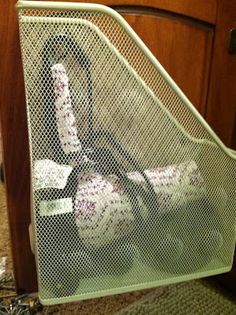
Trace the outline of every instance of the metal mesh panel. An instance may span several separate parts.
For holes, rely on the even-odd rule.
[[[195,278],[227,271],[231,266],[235,240],[235,161],[217,144],[212,136],[196,118],[167,81],[113,16],[99,10],[81,10],[51,10],[19,9],[20,32],[26,91],[32,179],[32,220],[35,232],[36,254],[40,297],[43,303],[57,303],[122,292]]]

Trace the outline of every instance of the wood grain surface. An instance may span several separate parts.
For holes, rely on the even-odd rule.
[[[229,42],[229,36],[231,28],[236,28],[236,0],[231,1],[219,0],[219,4],[217,16],[217,21],[215,29],[215,37],[213,50],[214,52],[212,62],[210,77],[211,77],[208,101],[206,109],[206,117],[211,126],[218,134],[223,141],[228,146],[234,146],[236,133],[234,135],[236,112],[236,54],[229,54],[228,50]]]
[[[4,163],[6,183],[7,201],[9,219],[13,253],[14,270],[16,283],[18,291],[37,291],[34,257],[30,250],[28,231],[28,226],[30,222],[30,198],[29,189],[30,185],[29,174],[29,159],[25,101],[24,88],[20,51],[17,19],[14,0],[0,1],[0,67],[1,71],[0,80],[0,113]]]
[[[204,25],[190,19],[178,18],[168,14],[160,14],[155,11],[146,11],[142,10],[140,14],[136,13],[122,13],[123,16],[147,45],[167,71],[200,112],[204,114],[206,104],[209,80],[209,69],[211,61],[213,39],[214,35],[212,27]]]
[[[96,3],[100,4],[104,4],[112,7],[121,6],[133,6],[155,8],[172,12],[191,17],[196,19],[214,24],[216,19],[217,5],[217,0],[157,0],[96,0]],[[74,0],[74,2],[80,2],[89,3],[94,1],[88,0],[84,0],[82,1],[78,0]],[[64,0],[58,0],[61,1],[66,1]],[[50,0],[48,1],[54,1]]]

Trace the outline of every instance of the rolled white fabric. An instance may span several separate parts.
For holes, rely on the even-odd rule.
[[[157,200],[159,211],[163,212],[174,211],[174,209],[182,206],[187,203],[191,201],[197,200],[205,195],[206,191],[203,178],[196,164],[193,160],[188,162],[185,162],[178,165],[157,168],[145,170],[144,172],[152,186],[157,195]],[[140,184],[144,187],[146,187],[147,183],[141,174],[137,172],[133,172],[131,173],[127,173],[128,178],[135,182]]]
[[[94,173],[81,174],[78,179],[78,187],[75,204],[75,211],[76,221],[82,241],[87,245],[98,248],[109,243],[109,242],[122,237],[128,234],[133,230],[134,222],[134,218],[131,205],[127,194],[126,194],[118,177],[114,175],[104,176]],[[155,191],[157,195],[157,210],[161,213],[175,211],[189,202],[200,199],[206,194],[206,190],[202,176],[195,162],[191,161],[175,166],[171,166],[146,170],[144,171]],[[127,177],[131,180],[145,187],[147,185],[145,180],[141,174],[136,171],[131,173],[127,173]],[[142,200],[142,198],[138,198],[139,206],[144,221],[148,214],[148,210]]]
[[[61,64],[56,64],[51,67],[53,82],[55,97],[55,112],[59,136],[62,148],[66,154],[73,152],[81,151],[82,147],[79,139],[77,130],[75,117],[73,111],[71,99],[68,84],[68,77],[65,70],[64,66]]]

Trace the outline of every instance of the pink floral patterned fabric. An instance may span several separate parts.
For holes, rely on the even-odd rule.
[[[94,173],[80,174],[78,180],[79,181],[75,205],[75,215],[77,224],[82,241],[87,245],[98,248],[112,241],[128,234],[133,230],[134,220],[130,201],[121,184],[118,177],[114,175],[104,176]],[[195,162],[191,161],[175,166],[171,166],[146,170],[145,173],[153,187],[157,195],[157,211],[161,213],[173,211],[173,213],[182,206],[187,205],[189,201],[197,200],[206,194],[206,190],[202,176]],[[147,184],[141,174],[136,171],[131,173],[127,173],[127,177],[131,180],[141,185],[145,188]],[[141,197],[138,197],[139,207],[144,221],[147,216],[149,211],[146,207]]]
[[[117,178],[112,176],[104,177],[99,174],[92,173],[88,174],[81,174],[79,177],[79,182],[75,205],[75,215],[81,238],[87,246],[100,247],[112,241],[128,234],[132,231],[134,218],[131,211],[131,206],[128,199],[118,181]]]
[[[68,78],[64,66],[61,64],[56,64],[51,67],[53,82],[55,97],[55,103],[57,127],[62,148],[66,154],[73,152],[81,151],[81,144],[78,135],[76,125],[76,121],[74,116],[70,94],[68,84]]]

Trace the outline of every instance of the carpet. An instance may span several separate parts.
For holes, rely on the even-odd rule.
[[[162,295],[156,295],[155,290],[130,306],[114,314],[115,315],[236,315],[236,300],[227,296],[222,294],[222,289],[212,286],[208,282],[201,280],[197,280],[174,285],[168,286]]]

